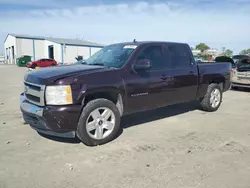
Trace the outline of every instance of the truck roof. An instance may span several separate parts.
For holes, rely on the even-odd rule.
[[[187,43],[172,42],[164,41],[137,41],[135,42],[131,41],[133,42],[128,42],[114,43],[117,44],[131,45],[135,45],[148,44],[163,44],[161,43],[168,44],[180,44],[187,45]]]

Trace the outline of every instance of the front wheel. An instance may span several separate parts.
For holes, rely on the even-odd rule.
[[[76,133],[79,139],[85,144],[89,146],[95,146],[104,144],[109,142],[113,140],[117,136],[120,129],[120,114],[118,109],[114,103],[106,99],[96,99],[87,103],[87,104],[83,109],[82,113],[79,119],[78,125]]]
[[[214,112],[215,111],[220,107],[222,100],[222,92],[221,87],[217,84],[213,84],[215,83],[211,84],[208,87],[206,95],[202,98],[200,103],[201,105],[202,110],[210,112]]]
[[[32,64],[31,67],[32,69],[36,69],[37,65],[38,64]]]

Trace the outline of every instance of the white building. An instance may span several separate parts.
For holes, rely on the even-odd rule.
[[[4,56],[0,55],[0,64],[3,64],[4,62]]]
[[[195,50],[192,50],[193,55],[196,56],[201,53],[201,50],[193,49]]]
[[[24,55],[32,56],[32,60],[37,60],[43,58],[51,58],[55,60],[59,63],[71,63],[76,61],[76,57],[81,57],[84,59],[86,59],[102,48],[103,48],[103,45],[87,41],[81,40],[46,37],[39,37],[24,35],[8,34],[4,42],[5,55],[5,59],[8,64],[16,64],[16,59]]]
[[[210,48],[212,49],[208,49],[204,51],[204,53],[209,55],[216,56],[220,53],[219,52],[217,49]]]
[[[196,56],[200,54],[207,55],[217,56],[219,53],[220,52],[216,49],[211,48],[211,49],[204,50],[203,52],[200,50],[196,49],[192,50],[193,55]]]

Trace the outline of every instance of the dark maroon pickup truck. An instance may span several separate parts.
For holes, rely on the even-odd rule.
[[[200,101],[202,109],[209,112],[216,111],[220,106],[222,99],[222,94],[230,88],[231,82],[231,63],[202,63],[196,64],[189,46],[183,43],[159,42],[135,42],[113,44],[105,47],[97,52],[82,64],[47,68],[33,71],[26,74],[24,80],[25,89],[21,96],[20,107],[25,121],[33,128],[37,131],[44,134],[65,137],[78,137],[85,145],[94,146],[104,144],[114,139],[117,135],[120,128],[120,117],[129,114],[159,108],[164,106],[196,100]]]

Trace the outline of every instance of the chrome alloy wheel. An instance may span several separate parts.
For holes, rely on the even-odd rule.
[[[110,135],[112,132],[115,126],[115,121],[116,121],[114,113],[108,108],[104,107],[100,107],[92,111],[89,115],[87,119],[86,126],[87,132],[90,137],[98,140],[103,139]]]
[[[221,94],[219,90],[220,89],[215,88],[211,93],[210,99],[210,103],[212,107],[212,108],[216,108],[220,103],[221,98]]]

